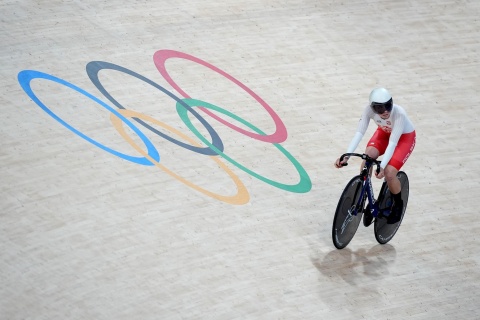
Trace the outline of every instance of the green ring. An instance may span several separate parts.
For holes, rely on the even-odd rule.
[[[298,193],[305,193],[311,190],[312,184],[310,178],[305,170],[297,160],[286,150],[279,144],[275,143],[273,145],[279,150],[292,162],[300,176],[300,182],[295,185],[289,185],[277,182],[269,179],[252,171],[231,158],[217,148],[200,133],[193,125],[189,118],[187,109],[177,102],[176,107],[177,112],[182,120],[187,126],[201,141],[218,154],[229,162],[250,175],[272,186],[288,191]],[[260,134],[265,135],[265,133],[247,121],[228,111],[219,107],[203,101],[195,99],[184,98],[183,101],[191,107],[203,107],[217,111],[245,125]]]

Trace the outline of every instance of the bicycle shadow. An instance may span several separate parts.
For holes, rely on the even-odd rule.
[[[340,278],[351,285],[356,286],[358,281],[361,283],[364,277],[379,279],[386,278],[389,274],[389,270],[388,266],[395,261],[396,255],[396,251],[394,247],[388,244],[384,245],[378,244],[367,250],[363,248],[353,251],[347,247],[341,250],[335,249],[326,254],[323,258],[319,257],[311,257],[311,262],[321,274],[329,278]]]

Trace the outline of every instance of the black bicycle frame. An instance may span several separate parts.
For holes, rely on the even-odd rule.
[[[360,157],[365,160],[365,164],[360,175],[363,181],[362,184],[361,193],[359,199],[357,203],[354,207],[354,212],[348,212],[351,214],[357,216],[359,208],[363,211],[363,207],[361,207],[365,193],[367,194],[368,201],[370,205],[370,212],[374,217],[378,217],[379,213],[379,208],[378,204],[375,199],[372,183],[370,175],[370,170],[373,165],[377,165],[377,175],[380,171],[380,161],[375,160],[364,154],[346,153],[341,156],[340,161],[343,161],[344,157],[355,156]]]

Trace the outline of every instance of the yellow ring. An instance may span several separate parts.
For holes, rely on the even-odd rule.
[[[212,198],[231,204],[241,205],[248,203],[249,199],[250,199],[248,191],[242,181],[220,160],[221,158],[217,156],[207,156],[218,164],[232,179],[237,187],[237,194],[232,196],[226,196],[214,193],[199,186],[194,184],[170,170],[152,158],[141,148],[134,142],[124,129],[122,120],[112,113],[110,115],[110,119],[114,127],[119,133],[132,147],[156,166],[171,176],[188,186]],[[125,117],[132,118],[138,118],[160,126],[181,137],[193,145],[198,146],[202,146],[194,140],[178,130],[151,117],[131,110],[123,109],[116,110]]]

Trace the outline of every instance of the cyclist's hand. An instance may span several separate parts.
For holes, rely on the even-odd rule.
[[[348,159],[346,156],[341,163],[340,160],[340,158],[338,158],[335,162],[335,164],[334,164],[336,168],[342,168],[346,163],[347,165]]]
[[[379,179],[385,178],[384,177],[384,169],[382,168],[380,168],[380,173],[379,171],[378,175],[375,169],[375,176]]]

